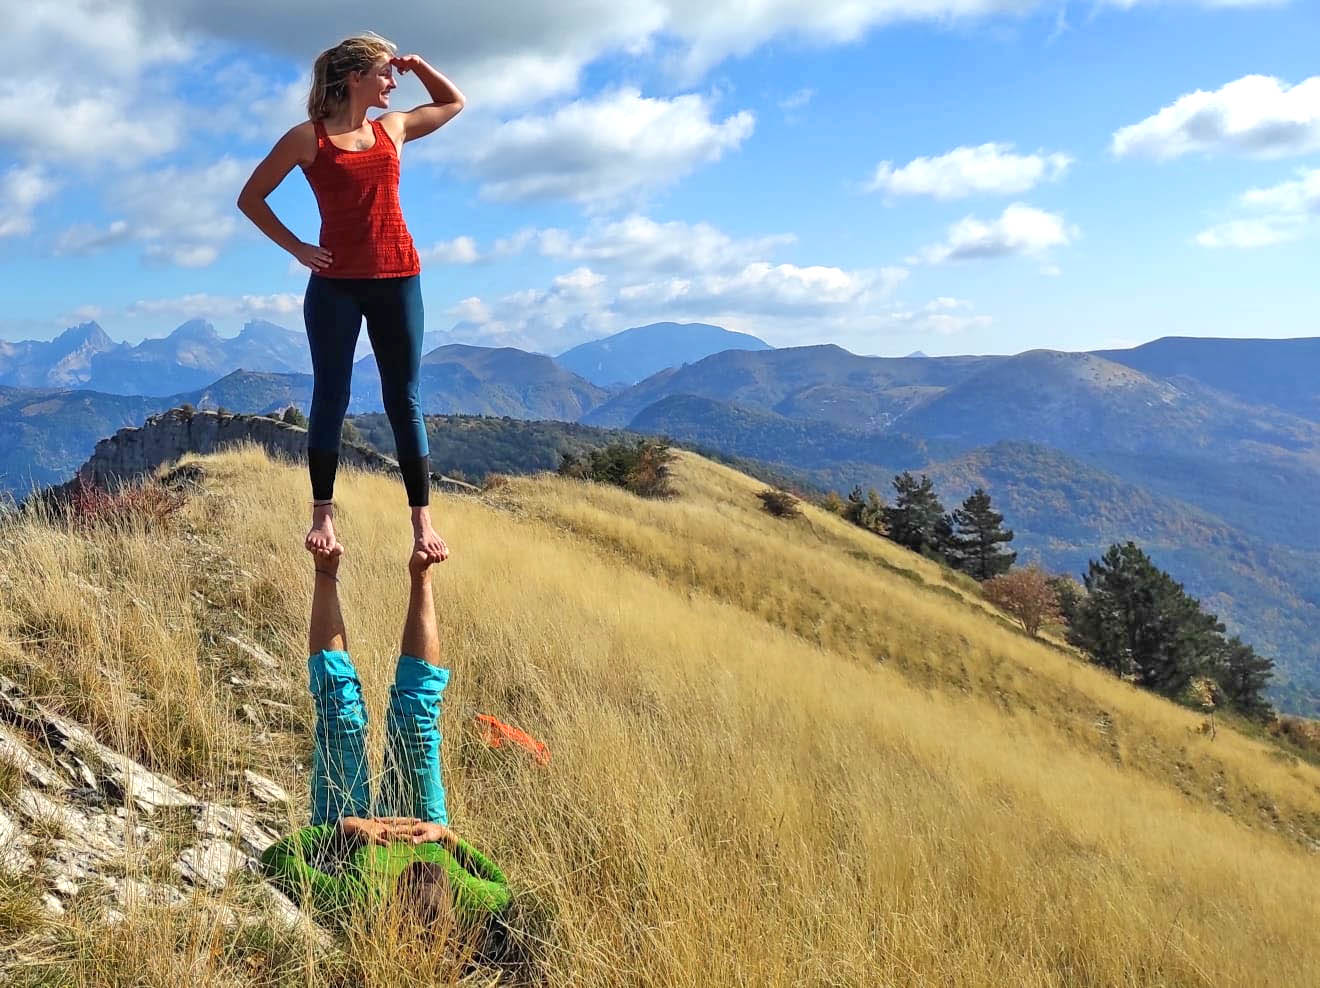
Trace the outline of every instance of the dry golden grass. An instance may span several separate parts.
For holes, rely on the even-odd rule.
[[[505,867],[516,889],[519,962],[468,973],[470,983],[577,985],[1308,985],[1320,983],[1320,770],[1226,728],[1212,741],[1194,732],[1199,719],[1014,631],[948,572],[804,504],[804,518],[782,521],[763,512],[752,479],[684,453],[676,464],[677,500],[657,502],[557,478],[513,479],[479,499],[439,497],[433,511],[454,553],[435,582],[452,681],[445,702],[446,777],[453,825]],[[162,530],[80,532],[32,519],[0,536],[0,665],[113,742],[201,791],[227,793],[234,770],[253,766],[305,797],[310,709],[302,682],[309,565],[302,550],[305,474],[250,450],[204,459],[208,487]],[[263,930],[231,931],[198,906],[168,917],[144,908],[112,933],[90,916],[48,947],[30,974],[77,984],[449,984],[460,976],[452,948],[422,949],[388,924],[353,929],[343,949],[327,956]],[[382,710],[407,594],[402,568],[409,540],[397,481],[350,473],[340,481],[340,533],[349,548],[341,582],[352,647],[374,712]],[[516,723],[551,745],[550,766],[482,746],[469,725],[476,711]],[[254,725],[235,713],[251,696],[228,677],[267,679],[268,720]],[[225,638],[235,632],[258,642],[283,665],[262,670]]]

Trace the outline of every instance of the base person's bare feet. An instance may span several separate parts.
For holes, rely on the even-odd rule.
[[[312,524],[305,541],[305,548],[314,554],[331,550],[338,545],[333,524],[333,504],[319,504],[313,506]]]
[[[442,562],[447,559],[450,553],[447,545],[432,526],[428,507],[412,508],[412,519],[414,539],[414,554],[421,553],[428,557],[429,563]]]

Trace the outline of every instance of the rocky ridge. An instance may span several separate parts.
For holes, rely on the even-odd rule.
[[[147,418],[142,426],[125,428],[98,442],[92,455],[78,470],[74,478],[51,491],[57,497],[79,483],[104,488],[139,479],[188,453],[206,455],[237,444],[252,443],[262,446],[272,457],[293,460],[305,459],[306,429],[259,415],[223,414],[212,411],[188,411],[176,408]],[[393,472],[399,469],[396,461],[369,448],[344,442],[340,450],[340,464],[367,470]],[[440,474],[432,473],[432,482],[465,488],[471,486]]]

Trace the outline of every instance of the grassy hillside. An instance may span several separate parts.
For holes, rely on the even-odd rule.
[[[783,523],[760,511],[756,481],[690,454],[679,455],[676,500],[658,503],[554,477],[518,478],[478,499],[438,495],[434,511],[454,552],[437,579],[438,612],[454,677],[445,703],[445,752],[452,824],[506,867],[516,891],[524,962],[470,983],[577,985],[1298,985],[1319,983],[1320,771],[1221,724],[1214,741],[1197,731],[1201,720],[1014,631],[943,570],[809,507],[803,519]],[[84,533],[29,518],[9,523],[0,539],[0,668],[119,746],[197,790],[225,790],[230,772],[253,767],[305,797],[310,706],[301,682],[310,567],[302,550],[305,475],[248,450],[203,460],[203,488],[167,526]],[[56,927],[38,929],[10,880],[9,907],[0,908],[0,957],[10,984],[449,984],[456,975],[444,951],[421,949],[386,927],[356,928],[335,951],[317,952],[259,928],[226,926],[202,895],[166,918],[144,904],[110,928],[91,904]],[[349,548],[341,578],[351,641],[373,712],[381,710],[405,601],[403,495],[394,479],[349,473],[340,485],[341,534]],[[480,710],[521,725],[551,746],[549,767],[482,747],[469,726]],[[257,723],[240,715],[253,672],[225,636],[241,632],[278,658]]]

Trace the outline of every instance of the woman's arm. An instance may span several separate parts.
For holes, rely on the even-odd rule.
[[[399,111],[382,115],[381,122],[394,137],[401,144],[428,135],[455,117],[465,106],[465,97],[452,82],[417,54],[394,57],[391,62],[401,74],[413,71],[426,88],[433,101],[408,111]]]
[[[294,256],[298,261],[314,271],[326,268],[332,261],[330,252],[318,246],[302,242],[277,217],[266,201],[267,197],[283,180],[295,165],[308,163],[314,159],[314,133],[312,137],[312,154],[308,154],[309,124],[301,124],[289,130],[256,167],[238,196],[237,206],[267,237]]]

